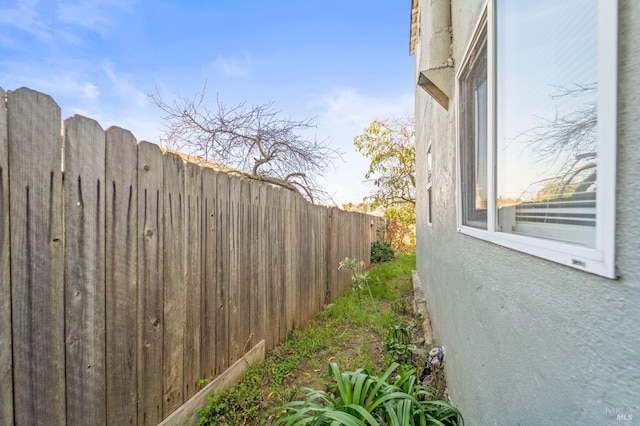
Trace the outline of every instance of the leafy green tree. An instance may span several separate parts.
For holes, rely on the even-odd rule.
[[[408,203],[415,205],[416,194],[415,175],[415,127],[413,115],[400,119],[375,120],[365,128],[363,133],[354,138],[354,145],[359,152],[371,161],[368,171],[365,177],[374,183],[376,189],[370,196],[374,207]]]
[[[381,206],[385,209],[385,215],[391,225],[387,230],[387,238],[396,249],[405,249],[415,245],[415,209],[416,191],[415,168],[415,125],[413,115],[399,119],[375,120],[365,128],[363,133],[354,137],[354,144],[358,152],[370,160],[370,166],[365,177],[375,185],[375,189],[368,198],[371,202],[373,208]]]

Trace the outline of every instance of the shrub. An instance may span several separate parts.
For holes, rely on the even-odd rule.
[[[395,252],[388,241],[384,240],[375,240],[371,245],[371,263],[380,263],[389,261],[394,260]]]

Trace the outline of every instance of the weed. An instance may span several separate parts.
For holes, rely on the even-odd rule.
[[[414,366],[413,353],[417,348],[416,345],[412,344],[412,338],[411,327],[405,323],[400,323],[402,324],[392,326],[389,330],[384,342],[387,353],[392,361],[399,363],[401,365]]]
[[[393,302],[391,307],[394,312],[401,315],[413,315],[413,310],[404,299],[403,299]]]
[[[339,262],[339,266],[338,269],[343,269],[349,271],[351,274],[351,279],[353,288],[356,293],[361,307],[362,303],[360,294],[363,289],[366,288],[373,304],[375,305],[369,282],[368,273],[364,272],[364,262],[360,261],[360,262],[355,258],[350,258],[346,257],[343,261]]]

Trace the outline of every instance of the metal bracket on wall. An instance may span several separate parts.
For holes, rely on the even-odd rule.
[[[419,72],[418,82],[417,84],[423,89],[444,108],[448,111],[449,101],[453,90],[454,72],[454,63],[452,58],[449,58],[443,65],[427,69]]]

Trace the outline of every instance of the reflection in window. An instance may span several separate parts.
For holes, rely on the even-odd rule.
[[[480,34],[472,53],[465,65],[459,79],[460,88],[459,121],[459,129],[461,164],[462,217],[464,225],[483,229],[487,229],[487,125],[488,120],[487,97],[487,55],[486,26]]]
[[[595,247],[597,143],[597,0],[571,1],[514,2],[509,0],[498,0],[496,7],[497,66],[496,73],[496,140],[498,231],[522,234],[591,247]]]

